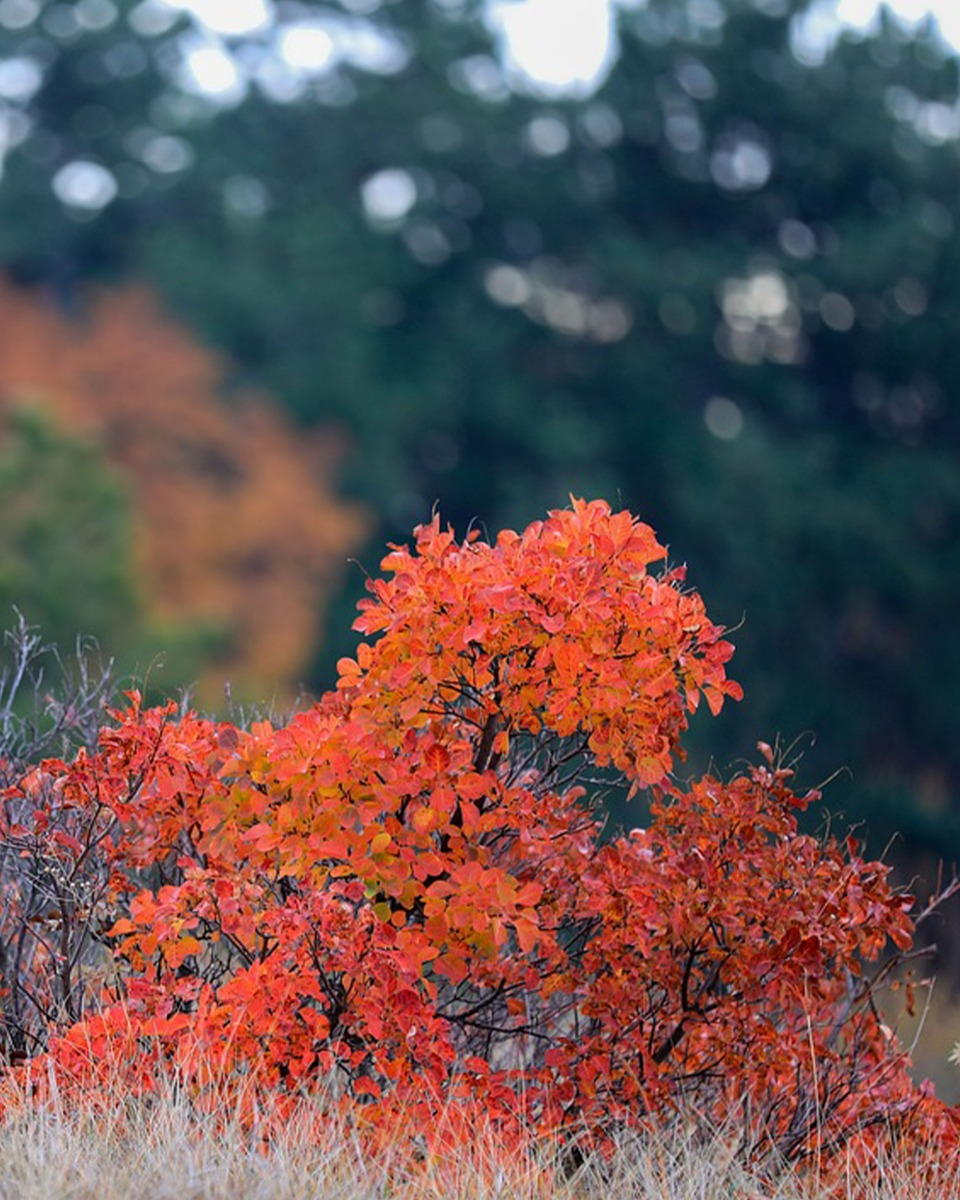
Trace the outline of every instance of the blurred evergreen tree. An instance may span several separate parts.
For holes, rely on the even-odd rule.
[[[619,59],[594,96],[551,97],[507,79],[477,5],[437,0],[278,4],[277,25],[226,41],[242,82],[218,104],[189,91],[181,64],[199,36],[186,20],[164,27],[159,6],[86,0],[72,6],[1,0],[3,61],[35,60],[32,91],[8,73],[7,159],[0,197],[0,261],[69,291],[77,276],[146,275],[193,325],[232,357],[240,377],[263,383],[307,425],[335,419],[350,430],[356,447],[346,484],[381,516],[364,564],[372,570],[382,538],[404,536],[435,502],[456,525],[521,523],[574,492],[606,495],[644,513],[694,573],[717,618],[739,625],[737,666],[748,700],[715,723],[697,722],[697,758],[750,754],[748,731],[818,736],[804,763],[807,778],[849,765],[856,785],[835,787],[849,816],[869,820],[877,839],[906,826],[913,845],[960,853],[960,760],[955,733],[960,641],[949,622],[960,582],[959,341],[951,335],[960,301],[957,62],[928,27],[909,34],[887,15],[871,35],[844,34],[821,58],[804,39],[800,0],[653,0],[621,11]],[[323,70],[283,73],[276,53],[283,35],[319,24],[334,36],[334,57]],[[316,671],[319,685],[346,642],[330,637]],[[334,631],[356,597],[345,593],[330,620]]]
[[[200,623],[160,622],[147,613],[135,565],[133,505],[124,481],[94,441],[63,430],[45,406],[23,397],[20,403],[6,406],[0,426],[0,607],[4,630],[15,630],[14,647],[26,638],[60,654],[59,667],[48,661],[54,680],[77,649],[77,663],[87,660],[94,645],[103,660],[116,665],[118,683],[126,686],[132,681],[155,703],[194,683],[198,669],[216,645],[216,633]],[[16,706],[25,712],[42,700],[25,689]],[[38,665],[29,675],[34,681],[44,676]],[[41,631],[34,640],[28,631]]]
[[[127,648],[137,625],[138,605],[132,569],[130,515],[123,489],[92,444],[62,434],[44,413],[25,405],[8,414],[0,447],[0,609],[5,629],[13,626],[15,606],[29,623],[41,626],[48,638],[68,654],[79,636],[96,638],[104,648]]]

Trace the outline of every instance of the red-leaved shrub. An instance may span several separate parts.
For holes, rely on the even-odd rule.
[[[876,1011],[869,964],[912,943],[911,897],[889,885],[886,866],[858,858],[856,844],[800,834],[795,816],[818,797],[795,794],[773,751],[761,743],[761,764],[737,778],[678,783],[673,772],[689,715],[703,698],[714,713],[740,690],[724,673],[732,650],[678,570],[650,571],[665,555],[649,527],[601,502],[578,502],[517,534],[459,542],[436,521],[417,530],[415,548],[392,547],[355,626],[367,639],[340,665],[337,689],[279,729],[263,722],[245,730],[165,707],[142,711],[137,695],[102,733],[97,752],[43,762],[6,791],[5,1024],[42,1093],[41,1049],[63,1089],[144,1092],[171,1071],[199,1104],[234,1087],[255,1107],[318,1091],[342,1099],[371,1131],[410,1120],[421,1133],[479,1111],[505,1128],[581,1138],[595,1145],[685,1103],[712,1121],[738,1114],[749,1153],[833,1162],[838,1151],[904,1135],[958,1153],[957,1116],[909,1081],[906,1057]],[[650,825],[603,842],[596,796],[618,785],[652,796]],[[18,924],[18,906],[40,889],[50,903],[30,925]]]

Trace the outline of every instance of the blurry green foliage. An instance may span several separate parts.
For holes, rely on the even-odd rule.
[[[94,637],[105,647],[126,647],[136,626],[138,609],[131,559],[130,513],[123,487],[94,445],[61,433],[45,414],[25,406],[12,412],[0,439],[0,605],[6,627],[12,624],[15,605],[30,623],[41,625],[47,638],[69,651],[79,635]]]
[[[619,59],[594,96],[554,97],[508,85],[476,6],[401,0],[395,3],[278,5],[278,26],[226,41],[248,83],[244,96],[220,105],[189,92],[181,71],[188,21],[164,28],[150,5],[115,4],[116,19],[67,29],[48,4],[32,22],[0,30],[3,55],[37,62],[36,89],[6,102],[19,138],[8,152],[0,195],[0,259],[24,278],[44,280],[68,300],[77,279],[145,275],[193,326],[232,357],[239,379],[265,384],[305,424],[340,421],[356,446],[344,483],[379,513],[366,566],[385,537],[401,537],[437,503],[454,523],[520,524],[573,493],[607,496],[644,514],[693,572],[715,618],[738,626],[735,670],[748,698],[716,723],[696,723],[695,755],[724,763],[751,752],[750,732],[815,737],[803,773],[814,780],[847,765],[855,778],[832,789],[849,816],[869,820],[880,843],[891,828],[908,826],[912,844],[960,857],[960,753],[956,731],[960,641],[952,618],[960,585],[960,338],[957,61],[928,26],[910,34],[887,15],[872,35],[844,34],[822,60],[802,42],[800,0],[653,1],[621,11]],[[319,19],[355,51],[369,22],[379,30],[379,70],[348,60],[296,79],[277,70],[277,30]],[[363,575],[333,606],[314,682],[327,683]],[[117,193],[103,208],[89,202],[99,185]]]
[[[213,626],[160,625],[146,618],[134,565],[132,512],[125,485],[94,442],[63,432],[47,411],[26,402],[8,411],[0,437],[0,609],[8,629],[18,621],[41,631],[44,642],[68,657],[75,645],[96,643],[128,683],[132,676],[151,699],[157,699],[191,683],[200,664],[217,649],[223,633]]]

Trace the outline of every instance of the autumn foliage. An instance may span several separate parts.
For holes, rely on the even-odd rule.
[[[366,534],[362,513],[335,497],[329,484],[338,458],[336,439],[327,434],[297,433],[262,396],[242,395],[224,399],[225,365],[169,318],[145,289],[129,287],[86,296],[80,311],[68,315],[49,297],[4,283],[0,285],[0,318],[5,336],[0,364],[0,434],[9,415],[26,404],[55,416],[65,432],[90,439],[128,486],[134,508],[134,574],[152,626],[169,632],[188,627],[208,629],[221,649],[201,676],[201,697],[216,704],[228,679],[238,695],[291,697],[306,674],[324,601],[335,587],[348,556]]]
[[[97,751],[36,765],[5,791],[9,928],[32,889],[44,888],[50,905],[21,937],[19,975],[4,961],[6,1035],[44,1088],[38,1060],[55,1064],[61,1088],[148,1091],[170,1070],[200,1105],[234,1086],[254,1105],[321,1091],[341,1097],[374,1133],[410,1119],[421,1133],[481,1112],[510,1130],[585,1137],[594,1145],[687,1102],[708,1119],[740,1114],[750,1154],[827,1162],[883,1137],[958,1149],[958,1117],[909,1080],[906,1057],[875,1008],[872,970],[882,954],[910,947],[912,898],[889,885],[885,866],[858,858],[856,844],[800,834],[796,815],[818,798],[790,790],[790,773],[762,743],[760,765],[733,779],[676,780],[687,717],[703,700],[714,713],[740,690],[725,674],[731,648],[679,570],[657,569],[665,554],[649,527],[601,502],[578,502],[519,533],[459,541],[436,520],[417,530],[414,548],[393,547],[355,625],[364,636],[354,658],[341,660],[338,688],[281,728],[256,723],[249,731],[167,707],[143,710],[137,695],[102,733]],[[617,786],[651,797],[648,825],[604,841],[596,796]]]

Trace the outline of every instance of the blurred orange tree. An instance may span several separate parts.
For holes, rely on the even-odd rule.
[[[38,411],[51,437],[101,460],[101,471],[113,473],[128,492],[133,541],[127,565],[141,610],[135,630],[95,621],[78,602],[72,609],[77,633],[98,632],[106,650],[142,670],[159,651],[170,650],[171,660],[160,681],[163,688],[197,680],[201,699],[213,704],[228,680],[236,696],[270,693],[280,701],[291,698],[315,648],[325,596],[336,586],[347,555],[364,535],[366,522],[360,509],[336,497],[330,484],[340,448],[335,432],[298,432],[261,394],[227,394],[225,364],[166,316],[147,290],[133,287],[91,294],[80,313],[66,314],[50,297],[0,282],[0,317],[4,330],[4,353],[0,361],[0,430],[6,455],[18,456],[16,430],[23,425],[23,412]],[[48,589],[24,577],[4,602],[24,605],[29,620],[53,625],[62,637],[70,617],[49,612],[44,595],[61,610],[72,583]],[[31,537],[12,516],[0,530],[0,562],[12,562],[14,546]],[[88,589],[81,565],[71,578],[77,602]],[[42,557],[20,555],[42,572]]]

